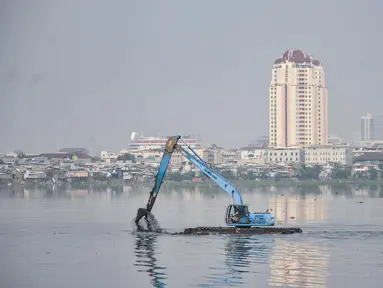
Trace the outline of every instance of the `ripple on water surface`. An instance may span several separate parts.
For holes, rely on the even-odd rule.
[[[179,236],[170,237],[162,235],[146,233],[142,235],[136,235],[137,241],[135,250],[137,271],[144,272],[148,274],[154,287],[163,287],[169,284],[168,280],[190,287],[213,287],[232,286],[247,287],[256,285],[260,287],[337,287],[337,284],[347,283],[349,287],[359,287],[355,283],[365,282],[374,285],[374,280],[366,278],[366,270],[372,275],[379,275],[377,269],[381,269],[383,264],[381,252],[376,253],[383,240],[383,234],[379,231],[309,231],[299,235],[263,235]],[[170,267],[170,262],[163,261],[160,251],[168,245],[172,247],[173,257],[177,262],[177,266]],[[370,269],[360,269],[360,265],[367,265]],[[191,275],[184,275],[185,271],[190,269]],[[354,263],[357,258],[359,263]]]
[[[259,273],[265,270],[273,244],[272,238],[268,237],[242,236],[233,235],[231,236],[225,236],[220,239],[219,238],[215,239],[221,243],[218,245],[219,253],[223,257],[215,263],[209,266],[209,275],[205,276],[208,283],[198,285],[201,287],[226,286],[246,284],[248,282],[244,278],[246,274]]]
[[[327,247],[320,244],[307,241],[293,241],[279,238],[275,240],[274,248],[270,260],[270,269],[269,284],[274,286],[291,287],[326,287],[326,284],[328,276],[327,268],[329,261],[329,253]]]

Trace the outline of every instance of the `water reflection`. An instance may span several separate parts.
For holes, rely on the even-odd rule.
[[[328,212],[328,201],[327,197],[329,192],[322,188],[322,196],[318,196],[315,192],[314,195],[309,192],[305,194],[301,191],[290,187],[289,191],[276,195],[269,200],[269,206],[272,210],[278,222],[279,223],[288,224],[289,219],[295,219],[299,221],[319,221],[328,220],[329,215]]]
[[[310,199],[317,199],[321,198],[330,200],[334,198],[341,198],[345,199],[357,197],[379,198],[383,198],[383,185],[378,183],[351,184],[341,183],[336,183],[332,184],[321,184],[289,186],[245,186],[241,188],[242,194],[246,197],[256,196],[260,194],[265,195],[270,195],[271,200],[279,198],[278,201],[282,200],[284,195],[294,196],[297,200]],[[69,185],[46,185],[24,186],[0,186],[2,196],[7,195],[11,197],[17,197],[26,199],[43,197],[50,198],[71,198],[79,196],[108,194],[108,198],[119,198],[125,195],[129,198],[137,198],[148,195],[152,186],[150,182],[149,184],[131,185],[92,185],[92,184],[73,187]],[[204,184],[188,185],[168,183],[164,183],[161,192],[162,197],[168,199],[176,197],[184,200],[203,201],[218,195],[224,195],[221,189],[214,184],[210,185]]]
[[[137,235],[136,245],[135,249],[136,261],[134,265],[139,267],[138,272],[146,272],[150,276],[151,282],[154,287],[165,287],[166,285],[164,281],[167,278],[165,273],[160,271],[166,269],[165,267],[159,266],[157,264],[156,254],[157,240],[158,235],[152,234],[142,233]]]
[[[329,250],[325,247],[305,242],[294,242],[283,239],[276,239],[270,263],[270,273],[269,284],[273,286],[292,287],[327,287],[327,281],[328,273],[327,269],[329,260]]]
[[[233,235],[224,238],[224,254],[225,258],[223,267],[211,267],[210,275],[206,278],[213,284],[209,285],[200,285],[205,287],[207,286],[211,287],[224,285],[227,286],[235,286],[244,285],[250,281],[244,279],[246,274],[253,273],[260,273],[259,269],[264,265],[253,265],[256,264],[262,264],[267,265],[273,245],[274,239],[271,237],[264,237],[260,238],[253,236],[241,236]],[[255,268],[258,271],[251,271]]]

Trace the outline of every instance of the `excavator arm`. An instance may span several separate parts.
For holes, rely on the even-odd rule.
[[[138,222],[139,224],[140,219],[147,216],[151,211],[154,205],[157,196],[164,179],[168,166],[177,143],[181,136],[173,136],[168,139],[166,143],[163,155],[160,164],[157,174],[155,178],[155,184],[150,193],[149,199],[147,203],[146,208],[139,208],[137,214],[135,221],[137,227],[139,227]],[[148,224],[149,226],[149,221]]]

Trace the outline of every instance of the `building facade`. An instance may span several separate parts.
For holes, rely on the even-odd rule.
[[[373,140],[373,118],[370,112],[366,116],[362,116],[361,119],[361,142],[369,142]]]
[[[326,145],[328,140],[327,105],[327,91],[323,66],[321,62],[299,50],[288,50],[279,58],[275,60],[272,70],[272,78],[270,83],[269,96],[269,145],[272,147],[285,147],[315,145]]]
[[[146,137],[142,135],[138,135],[135,131],[131,135],[131,140],[130,142],[127,150],[125,149],[121,150],[121,153],[128,151],[153,150],[161,149],[163,150],[167,141],[169,137]],[[190,147],[195,148],[199,148],[200,144],[198,140],[190,137],[187,134],[186,136],[182,136],[182,140],[186,142]],[[179,144],[183,144],[182,141],[179,141]]]
[[[336,163],[343,165],[351,165],[353,156],[353,149],[351,146],[343,145],[324,145],[320,146],[313,146],[305,148],[305,161],[304,159],[305,164],[312,164],[312,165],[316,164],[323,165],[327,164]]]
[[[300,163],[304,162],[304,150],[298,147],[293,148],[293,147],[289,148],[269,148],[267,151],[266,160],[265,162],[269,164],[278,163],[291,164],[296,163]]]

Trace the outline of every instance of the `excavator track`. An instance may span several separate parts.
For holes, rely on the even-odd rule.
[[[302,233],[302,228],[293,227],[289,228],[285,227],[253,227],[249,228],[223,227],[197,227],[195,228],[187,228],[182,232],[171,233],[174,235],[204,235],[227,234],[241,234],[246,235],[267,234],[291,234]]]

